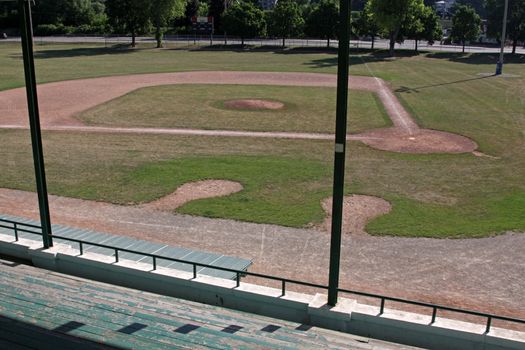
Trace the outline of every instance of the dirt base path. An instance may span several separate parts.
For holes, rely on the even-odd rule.
[[[168,133],[170,129],[126,128],[100,128],[83,126],[74,116],[83,111],[143,87],[173,84],[239,84],[262,85],[335,87],[337,83],[336,75],[331,74],[267,72],[226,72],[208,71],[206,72],[187,72],[131,75],[64,81],[39,85],[39,94],[41,121],[43,129],[100,132],[115,132]],[[420,129],[384,81],[375,77],[351,76],[348,88],[375,92],[381,100],[394,126],[387,129],[377,129],[354,137],[370,146],[384,150],[415,153],[454,153],[473,152],[477,147],[476,143],[463,136],[442,132]],[[27,127],[27,108],[25,92],[23,88],[0,92],[0,127]],[[258,137],[259,133],[233,131],[229,136]],[[289,138],[301,138],[301,133],[274,133],[284,135]],[[333,139],[333,135],[325,134],[312,134],[321,137],[329,137]],[[218,136],[225,131],[216,130],[214,135]],[[271,137],[271,133],[264,133],[267,137]],[[194,129],[193,133],[203,132]]]
[[[522,294],[525,289],[525,265],[522,254],[525,249],[525,234],[509,233],[497,237],[478,239],[442,239],[379,237],[364,235],[344,235],[341,258],[341,287],[443,304],[525,318],[525,299]],[[158,211],[62,197],[49,196],[53,223],[102,231],[179,246],[237,256],[255,260],[251,271],[326,284],[328,277],[330,235],[311,229],[297,229],[275,226],[179,215]],[[37,194],[21,191],[0,189],[0,213],[24,216],[38,220]],[[264,282],[258,278],[257,283]]]

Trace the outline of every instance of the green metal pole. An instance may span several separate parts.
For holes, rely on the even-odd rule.
[[[349,61],[350,14],[350,0],[340,0],[339,33],[338,58],[337,95],[334,167],[333,196],[331,233],[328,304],[332,306],[336,305],[338,297],[341,243],[342,215],[344,190],[345,158],[347,117],[348,89]]]
[[[40,123],[35,72],[33,50],[33,38],[30,0],[19,0],[19,14],[21,18],[21,34],[25,77],[29,117],[35,174],[38,196],[43,242],[44,248],[48,248],[53,246],[51,234],[51,229],[49,208],[47,191]]]

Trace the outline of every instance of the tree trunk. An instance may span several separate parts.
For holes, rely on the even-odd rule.
[[[465,53],[465,42],[463,39],[462,44],[462,53]]]
[[[282,48],[285,48],[285,38],[283,35],[282,42]]]
[[[327,41],[327,48],[330,48],[330,39],[328,36]]]
[[[515,54],[516,52],[517,43],[517,39],[513,39],[512,48],[512,54]]]
[[[241,46],[244,47],[244,37],[241,37]]]
[[[374,48],[375,40],[375,36],[372,35],[371,47],[372,51]]]
[[[415,43],[415,52],[418,53],[418,41],[416,38]]]
[[[131,32],[132,36],[132,45],[131,43],[132,48],[135,48],[136,46],[136,33],[134,30]]]
[[[162,39],[161,26],[161,22],[160,13],[157,13],[156,18],[156,31],[155,36],[157,44],[156,48],[162,48],[163,46]]]
[[[396,34],[395,36],[395,31],[391,31],[389,37],[389,55],[392,57],[394,57],[395,42]]]

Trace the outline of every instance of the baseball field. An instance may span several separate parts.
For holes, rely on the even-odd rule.
[[[40,83],[65,81],[41,104],[50,103],[76,89],[67,103],[80,105],[80,110],[59,110],[52,106],[42,112],[44,124],[48,117],[50,126],[73,125],[78,127],[67,131],[50,128],[44,132],[45,152],[50,193],[57,195],[122,204],[146,203],[167,195],[184,183],[205,179],[226,179],[241,182],[244,190],[230,196],[197,200],[176,209],[181,213],[298,227],[321,223],[325,214],[319,203],[331,193],[332,140],[320,139],[203,136],[152,134],[146,129],[151,128],[330,134],[334,130],[335,90],[333,83],[315,83],[322,78],[307,76],[313,73],[336,74],[336,54],[331,52],[294,50],[278,51],[256,49],[232,50],[149,49],[107,48],[88,45],[43,45],[36,47],[37,73]],[[389,105],[372,89],[351,86],[349,101],[349,133],[369,137],[371,141],[348,140],[346,193],[379,197],[391,203],[391,211],[370,221],[365,228],[368,233],[375,235],[442,237],[478,237],[525,229],[525,188],[524,117],[525,91],[523,56],[511,57],[505,68],[506,77],[482,75],[493,70],[494,56],[483,54],[464,55],[448,53],[407,54],[391,61],[380,52],[355,52],[351,61],[351,75],[379,78],[418,127],[461,135],[474,143],[462,151],[415,152],[405,145],[386,151],[372,139],[386,137],[380,143],[397,142],[373,131],[397,128],[388,114]],[[33,173],[27,129],[10,127],[0,129],[2,173],[0,187],[33,191]],[[246,77],[233,77],[223,85],[220,75],[208,83],[207,73],[184,76],[183,82],[160,79],[158,83],[137,83],[125,91],[119,91],[126,83],[116,79],[93,85],[92,89],[103,92],[104,97],[91,96],[88,91],[91,78],[138,74],[205,71],[236,71],[296,73],[292,79],[305,81],[286,86],[286,76],[279,81],[257,82],[256,73]],[[1,91],[23,86],[23,71],[19,44],[1,44],[0,49]],[[236,99],[258,99],[280,102],[279,109],[228,107],[227,102]],[[3,120],[4,127],[27,123],[21,113],[15,121]],[[82,130],[82,126],[116,128],[115,132]],[[144,128],[144,133],[130,133],[117,128]],[[80,82],[74,87],[66,85],[71,79]]]

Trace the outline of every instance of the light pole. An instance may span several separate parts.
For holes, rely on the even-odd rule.
[[[506,35],[507,18],[508,8],[508,0],[505,0],[504,7],[503,22],[502,26],[501,47],[499,60],[497,63],[496,71],[495,75],[501,75],[503,67],[504,51]]]
[[[344,187],[347,117],[348,93],[349,65],[350,14],[350,0],[340,0],[340,12],[339,16],[340,20],[338,54],[337,88],[335,144],[334,153],[334,170],[333,193],[331,234],[329,274],[328,305],[333,306],[337,305],[339,285],[342,219]]]
[[[36,181],[43,241],[44,248],[49,248],[53,246],[47,189],[42,142],[38,101],[33,50],[33,39],[31,9],[31,0],[18,0],[19,6],[19,15],[21,19],[20,27],[21,31],[21,38],[26,85],[29,119]]]

